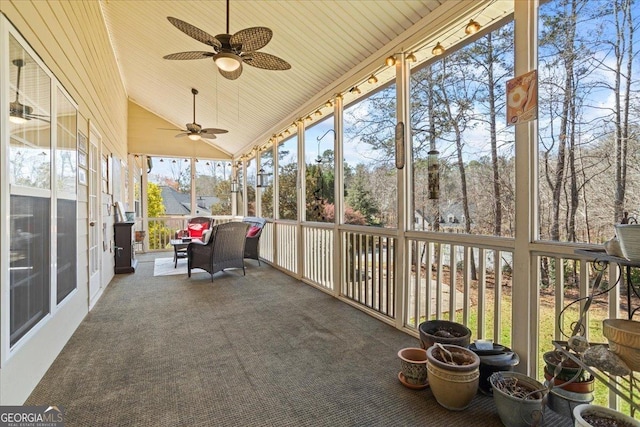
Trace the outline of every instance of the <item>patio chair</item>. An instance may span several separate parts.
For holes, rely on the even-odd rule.
[[[202,269],[210,273],[212,283],[214,273],[230,268],[242,268],[245,275],[244,258],[245,238],[249,225],[241,222],[230,222],[217,225],[212,228],[208,242],[195,241],[190,243],[187,248],[188,270],[188,277],[191,277],[191,270],[197,268]]]
[[[188,220],[187,224],[187,228],[184,230],[179,230],[176,234],[175,238],[183,238],[188,237],[202,240],[202,237],[205,231],[213,226],[214,219],[207,217],[193,217]]]
[[[265,218],[255,217],[244,217],[242,222],[249,224],[250,227],[247,233],[244,253],[244,257],[257,260],[260,266],[259,241],[261,234],[266,222]]]

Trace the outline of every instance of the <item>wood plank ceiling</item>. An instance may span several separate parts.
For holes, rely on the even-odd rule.
[[[239,155],[248,147],[266,142],[270,133],[278,131],[277,127],[306,105],[313,98],[328,91],[341,78],[370,58],[380,56],[385,48],[443,4],[446,0],[307,0],[303,1],[261,0],[231,0],[229,29],[231,34],[248,27],[263,26],[271,28],[274,34],[270,43],[260,51],[281,57],[293,65],[289,71],[269,71],[245,65],[243,75],[233,82],[219,75],[213,60],[169,61],[162,58],[169,53],[196,50],[208,51],[212,49],[177,30],[167,19],[168,15],[178,18],[214,35],[226,32],[226,1],[209,1],[101,0],[105,20],[129,97],[134,102],[181,128],[192,121],[192,87],[199,91],[196,103],[196,121],[203,126],[228,129],[229,133],[218,137],[213,143],[231,155]],[[175,143],[172,131],[167,131],[169,138],[161,143]]]

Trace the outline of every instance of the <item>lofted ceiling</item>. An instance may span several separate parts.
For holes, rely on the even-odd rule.
[[[196,121],[204,127],[224,128],[230,131],[210,142],[235,157],[250,147],[266,142],[272,133],[279,131],[278,127],[289,124],[300,114],[306,114],[320,102],[340,90],[339,84],[360,69],[364,74],[363,64],[380,66],[384,57],[402,48],[401,42],[421,31],[430,14],[444,16],[457,6],[477,12],[480,2],[447,0],[230,0],[229,30],[231,34],[248,27],[263,26],[273,29],[272,41],[260,51],[278,56],[289,62],[293,68],[286,71],[270,71],[244,65],[243,74],[236,80],[228,80],[222,77],[211,59],[173,61],[162,59],[167,54],[186,51],[209,51],[210,47],[191,38],[174,27],[166,18],[172,16],[187,22],[214,36],[226,32],[226,1],[148,0],[101,0],[102,9],[123,80],[130,100],[181,129],[193,119],[191,87],[199,91],[196,101]],[[157,143],[174,144],[177,132],[167,131],[167,139]],[[448,21],[469,18],[454,16]]]

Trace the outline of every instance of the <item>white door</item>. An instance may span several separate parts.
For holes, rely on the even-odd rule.
[[[101,137],[91,125],[89,143],[89,184],[88,188],[89,218],[89,308],[91,309],[97,300],[101,289],[101,252],[100,248],[101,236],[101,226],[102,222],[100,208],[101,183],[100,170],[100,155]]]

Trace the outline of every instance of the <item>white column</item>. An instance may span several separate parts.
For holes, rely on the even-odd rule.
[[[405,238],[405,232],[411,223],[408,219],[410,213],[411,187],[409,171],[411,167],[409,160],[411,149],[411,129],[409,104],[410,94],[410,68],[405,59],[405,53],[396,54],[396,96],[397,100],[396,119],[397,124],[402,123],[404,127],[402,138],[403,153],[396,153],[396,156],[401,155],[404,161],[404,167],[397,170],[397,238],[394,276],[395,278],[395,326],[400,329],[404,326],[406,315],[405,311],[406,279],[407,271],[406,260],[407,244]]]
[[[333,262],[334,268],[333,270],[334,296],[339,296],[341,292],[343,273],[342,243],[339,225],[344,222],[344,196],[343,192],[344,186],[344,176],[343,165],[344,161],[343,138],[343,101],[342,96],[336,96],[334,100],[334,129],[335,133],[334,144],[334,165],[335,169],[334,190],[334,230],[333,235],[334,239]]]
[[[516,175],[515,208],[515,243],[512,288],[512,346],[522,360],[516,370],[529,375],[536,373],[538,345],[537,341],[539,317],[538,286],[535,280],[536,275],[534,270],[537,266],[529,247],[536,237],[536,223],[537,149],[537,120],[516,125],[515,131]],[[515,77],[537,68],[537,28],[538,0],[514,1],[514,27]]]
[[[297,172],[297,228],[296,232],[297,242],[297,278],[304,277],[304,256],[306,251],[305,242],[303,234],[303,229],[301,222],[306,219],[306,164],[304,156],[305,134],[305,127],[304,123],[296,125],[297,135],[297,161],[298,165]]]

